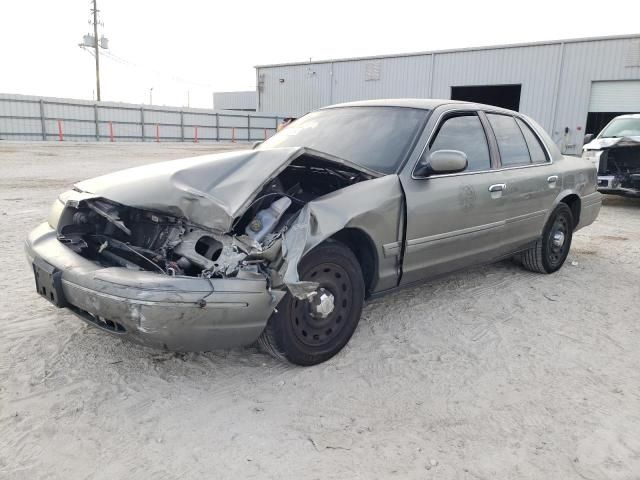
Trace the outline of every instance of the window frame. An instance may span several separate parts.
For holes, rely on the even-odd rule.
[[[524,119],[519,116],[514,116],[516,124],[521,131],[525,140],[531,161],[531,165],[544,165],[549,163],[551,158],[547,150],[546,146],[539,137],[535,131]],[[534,162],[533,159],[527,138],[524,131],[522,131],[522,127],[520,123],[524,124],[524,125],[532,134],[536,142],[537,142],[541,149],[545,158],[545,162]]]
[[[492,124],[488,116],[488,115],[492,115],[508,117],[512,119],[515,125],[518,132],[520,133],[525,146],[526,151],[528,155],[529,161],[525,163],[524,162],[509,164],[504,164],[502,160],[502,153],[500,152],[499,143],[498,146],[498,151],[499,163],[500,167],[508,168],[515,167],[521,167],[525,166],[534,165],[526,138],[519,125],[518,124],[516,116],[500,112],[486,111],[487,116],[487,120],[491,129],[492,134],[496,140],[496,143],[498,143],[497,136]]]
[[[444,176],[481,173],[493,170],[495,167],[495,152],[492,143],[492,139],[487,130],[485,119],[482,118],[481,112],[475,109],[458,109],[447,111],[440,115],[436,124],[432,130],[424,146],[412,171],[412,178],[416,179],[433,178]],[[436,139],[440,131],[445,123],[453,117],[472,116],[478,118],[486,140],[489,157],[489,170],[464,171],[453,174],[438,174],[425,177],[415,175],[415,171],[420,161],[426,153],[430,150],[431,146]]]
[[[490,108],[451,108],[438,113],[438,117],[425,142],[411,170],[411,178],[414,180],[424,180],[440,178],[479,174],[527,168],[535,168],[553,165],[554,161],[553,157],[547,146],[536,130],[527,119],[520,115],[515,114]],[[442,174],[436,174],[428,176],[416,176],[415,172],[421,159],[427,150],[429,145],[443,122],[449,116],[457,113],[476,113],[481,119],[488,140],[492,162],[492,166],[489,170],[469,172],[464,171],[462,172]],[[514,166],[503,166],[501,163],[496,140],[494,133],[491,129],[486,116],[487,113],[494,113],[512,116],[519,119],[529,127],[542,146],[545,154],[548,160],[546,163],[532,163]],[[431,112],[433,114],[437,113],[438,107]],[[454,106],[451,104],[442,104],[441,106]]]

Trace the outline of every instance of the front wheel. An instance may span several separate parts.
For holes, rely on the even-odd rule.
[[[536,241],[535,245],[520,254],[519,259],[525,269],[539,273],[552,273],[560,269],[564,263],[568,255],[570,249],[572,238],[574,219],[570,208],[564,203],[560,203],[553,211],[545,226],[541,238]]]
[[[363,306],[365,289],[361,268],[353,252],[342,243],[335,241],[327,241],[315,248],[301,260],[298,269],[301,280],[317,282],[320,286],[311,298],[304,300],[299,299],[287,293],[269,320],[265,329],[258,340],[258,344],[262,350],[277,358],[287,360],[295,364],[306,366],[313,365],[326,361],[340,351],[350,339],[358,324]]]

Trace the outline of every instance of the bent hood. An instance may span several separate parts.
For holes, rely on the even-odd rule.
[[[230,230],[234,219],[244,211],[263,186],[294,160],[304,154],[345,165],[375,177],[382,175],[333,156],[302,147],[291,147],[260,150],[246,150],[201,156],[146,165],[116,172],[77,183],[76,189],[131,207],[165,213],[178,217],[183,217],[198,225],[223,232]]]
[[[630,137],[621,137],[597,138],[586,144],[583,148],[587,150],[602,150],[615,147],[637,146],[640,145],[640,136],[632,136]]]

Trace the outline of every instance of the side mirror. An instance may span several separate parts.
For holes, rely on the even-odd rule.
[[[587,144],[587,143],[591,142],[594,137],[594,134],[586,134],[584,137],[584,139],[583,144]]]
[[[446,174],[462,172],[467,168],[468,164],[466,153],[456,150],[438,150],[433,152],[427,157],[423,157],[418,164],[414,175],[420,177],[426,177],[435,174]]]
[[[252,149],[255,149],[256,148],[264,142],[262,141],[255,141],[257,142],[253,142],[252,147]]]

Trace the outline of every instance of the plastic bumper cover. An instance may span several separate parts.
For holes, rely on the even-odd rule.
[[[241,278],[217,279],[162,275],[157,273],[130,270],[119,267],[103,267],[77,254],[57,240],[56,232],[46,222],[33,230],[28,236],[25,247],[29,262],[52,266],[59,275],[65,306],[85,321],[110,333],[152,347],[178,351],[202,351],[250,344],[258,338],[274,308],[284,295],[285,291],[268,291],[265,277],[259,274],[247,273]]]

